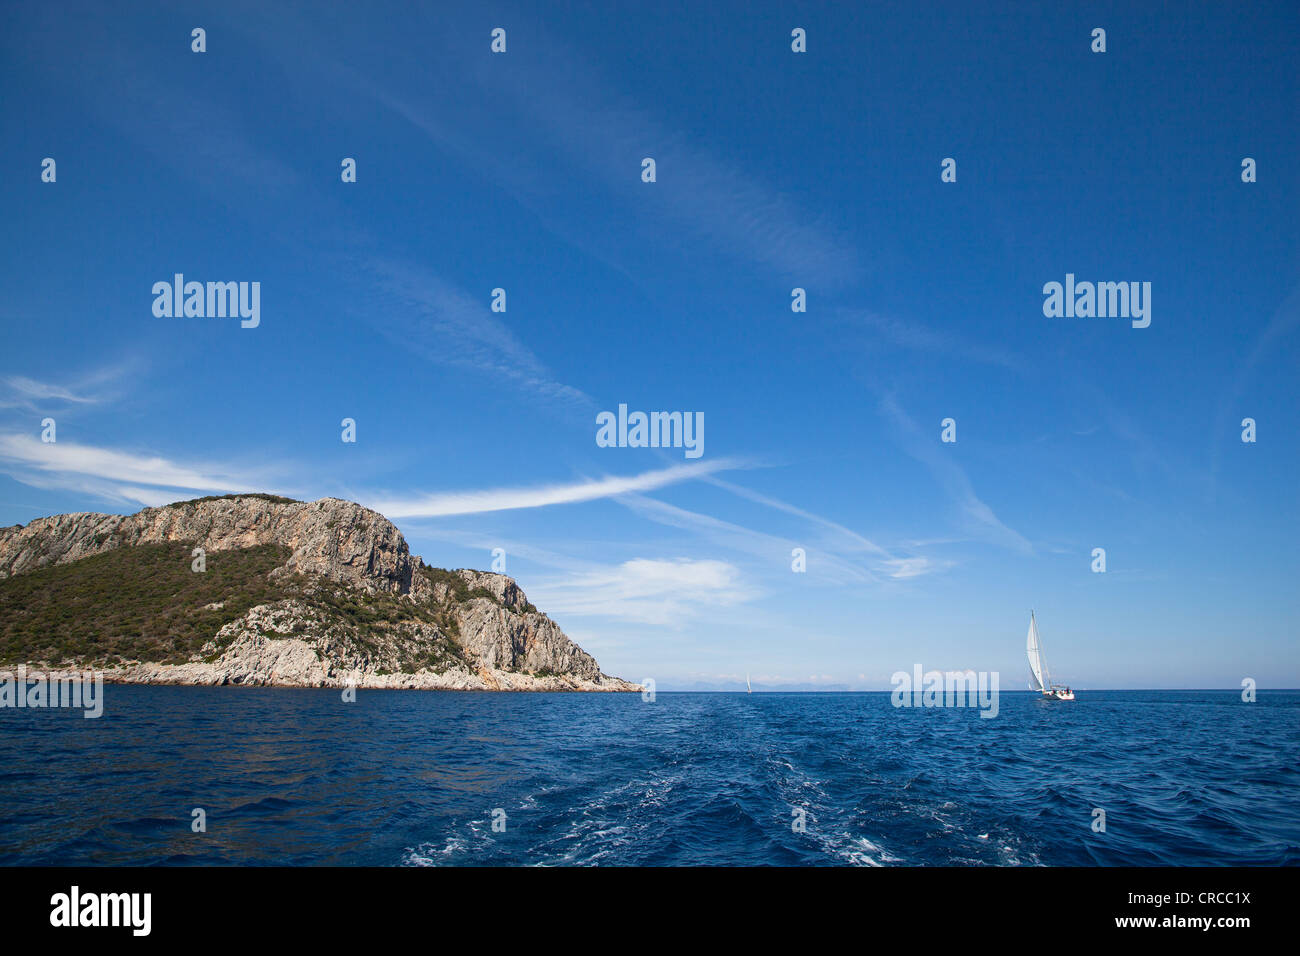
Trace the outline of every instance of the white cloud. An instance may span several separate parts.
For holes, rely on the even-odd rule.
[[[643,496],[628,496],[619,500],[621,504],[651,521],[700,535],[715,546],[750,555],[783,574],[789,565],[791,551],[798,543],[790,539],[759,531]],[[871,573],[828,552],[819,557],[818,578],[835,584],[864,583],[873,580]]]
[[[755,592],[743,582],[739,569],[725,561],[677,559],[633,559],[610,569],[582,573],[565,580],[536,586],[537,599],[553,614],[579,617],[590,616],[613,618],[662,626],[675,626],[705,610],[737,604],[755,597]]]
[[[374,321],[379,330],[404,349],[412,351],[433,362],[469,368],[550,399],[562,406],[595,407],[591,399],[577,388],[558,381],[541,360],[516,336],[512,329],[493,314],[485,297],[474,297],[424,269],[389,260],[373,259],[369,264],[383,319]]]
[[[62,404],[93,405],[105,403],[116,397],[113,390],[122,379],[133,372],[137,364],[133,361],[120,365],[104,367],[69,383],[57,383],[42,381],[23,375],[0,376],[0,408],[23,408],[33,411],[47,410]]]
[[[21,400],[54,400],[78,403],[93,403],[98,400],[94,397],[76,394],[66,387],[37,381],[23,376],[11,376],[0,380],[13,395]]]
[[[816,580],[837,585],[880,582],[882,576],[898,580],[945,570],[949,563],[916,556],[900,558],[861,535],[832,521],[785,503],[714,478],[707,478],[708,482],[744,498],[793,515],[813,525],[833,532],[826,540],[782,537],[759,531],[642,496],[628,496],[620,499],[620,503],[652,521],[702,535],[715,545],[759,558],[764,565],[787,577],[792,547],[804,547],[814,564]],[[867,563],[862,560],[863,551],[878,556]]]
[[[896,579],[902,579],[916,577],[933,572],[938,569],[936,563],[924,557],[891,559],[881,562],[889,576]]]
[[[902,320],[873,311],[860,309],[845,309],[837,312],[837,318],[849,327],[869,330],[876,339],[902,349],[947,355],[975,362],[995,365],[1018,372],[1025,364],[1003,349],[965,341],[947,332],[930,329],[914,319]]]
[[[918,425],[902,408],[891,395],[883,395],[879,407],[898,427],[902,435],[905,450],[914,458],[928,466],[959,512],[972,532],[977,532],[988,541],[1026,554],[1033,551],[1032,545],[1025,537],[1003,523],[990,506],[978,497],[966,472],[949,455],[938,452],[938,442],[924,438]]]
[[[769,497],[720,479],[710,478],[710,483],[759,504],[788,513],[832,531],[843,538],[849,545],[848,550],[862,550],[881,555],[887,555],[887,551],[872,541],[840,524],[779,500]]]
[[[437,517],[539,507],[582,502],[653,490],[720,471],[745,466],[741,462],[729,459],[719,459],[711,461],[679,465],[631,476],[583,480],[579,482],[522,488],[511,488],[431,494],[412,499],[373,500],[366,502],[368,506],[391,518],[408,517]]]
[[[689,233],[708,248],[719,248],[762,269],[827,285],[851,282],[861,271],[860,255],[846,234],[809,210],[781,187],[768,183],[761,168],[747,168],[725,153],[694,142],[691,137],[644,107],[644,96],[614,89],[598,67],[540,23],[530,23],[525,30],[532,38],[529,54],[519,55],[509,71],[484,70],[477,55],[467,56],[459,46],[440,49],[441,70],[455,71],[462,84],[461,96],[432,108],[415,92],[429,82],[429,64],[418,58],[388,58],[392,75],[406,82],[378,84],[371,77],[359,78],[348,67],[335,67],[333,77],[351,89],[362,89],[420,129],[444,150],[453,153],[477,172],[493,177],[534,201],[552,204],[554,193],[549,172],[559,157],[589,185],[603,185],[605,203],[628,203],[629,183],[638,182],[641,160],[649,154],[657,160],[659,183],[653,192],[633,187],[635,219],[654,221],[679,244]],[[542,145],[544,166],[531,154],[511,152],[512,162],[502,162],[501,131],[505,129],[515,147],[523,140]],[[314,59],[335,66],[340,59],[327,48]],[[509,118],[507,123],[483,120],[484,115]],[[294,27],[295,36],[306,36],[315,31]]]
[[[224,493],[261,490],[258,483],[247,478],[181,465],[160,456],[146,456],[65,441],[46,443],[30,435],[12,433],[0,435],[0,466],[16,480],[39,487],[61,487],[94,494],[107,499],[154,505],[176,500],[178,492],[196,491]]]

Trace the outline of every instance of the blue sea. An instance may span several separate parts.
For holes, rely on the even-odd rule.
[[[1295,865],[1300,859],[1300,691],[1262,691],[1252,704],[1233,691],[1081,691],[1075,703],[1047,703],[1028,693],[1003,693],[997,718],[983,720],[973,708],[893,708],[888,694],[659,694],[651,703],[634,694],[509,694],[362,690],[347,704],[338,691],[248,688],[179,688],[109,685],[103,718],[86,720],[79,711],[0,710],[0,864],[661,865]],[[206,833],[191,832],[194,808],[206,812]],[[1096,808],[1105,811],[1105,832],[1093,832]]]

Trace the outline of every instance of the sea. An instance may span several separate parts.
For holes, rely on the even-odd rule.
[[[996,718],[970,707],[893,707],[889,693],[706,693],[608,694],[358,691],[351,703],[338,690],[107,685],[102,717],[88,720],[77,710],[0,709],[0,865],[266,865],[500,866],[627,865],[827,866],[1294,865],[1300,862],[1300,691],[1262,691],[1248,704],[1237,691],[1085,691],[1073,703],[1047,702],[1028,692],[1002,693]]]

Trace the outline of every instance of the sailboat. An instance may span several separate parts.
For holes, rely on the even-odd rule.
[[[747,689],[747,693],[752,694],[752,687],[750,683],[750,678],[748,672],[746,677]]]
[[[1027,639],[1027,655],[1030,667],[1030,689],[1039,691],[1045,699],[1071,701],[1075,699],[1071,688],[1052,684],[1045,660],[1034,614],[1031,609],[1031,619]]]

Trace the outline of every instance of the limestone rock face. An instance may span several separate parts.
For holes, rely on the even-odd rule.
[[[587,680],[599,680],[601,673],[595,659],[571,641],[547,615],[535,612],[523,614],[515,613],[485,598],[477,598],[460,606],[458,617],[461,645],[488,668],[574,675]],[[522,596],[514,581],[509,586]]]
[[[415,573],[420,560],[411,556],[403,536],[386,517],[354,503],[328,497],[315,502],[292,502],[251,495],[184,502],[160,508],[148,508],[129,516],[88,513],[73,513],[38,519],[25,526],[0,529],[0,578],[49,564],[71,562],[119,547],[185,541],[211,552],[279,543],[293,551],[286,570],[315,573],[345,584],[397,593],[421,592],[425,583]]]
[[[512,610],[522,610],[527,603],[523,593],[514,580],[502,574],[463,569],[459,569],[455,573],[464,579],[470,590],[483,589],[491,592],[498,603]]]
[[[639,686],[602,674],[594,658],[571,641],[551,619],[534,608],[514,580],[504,575],[470,570],[443,572],[428,570],[390,521],[375,511],[336,498],[297,502],[265,495],[244,495],[179,503],[126,516],[91,513],[63,514],[0,530],[0,579],[54,564],[67,564],[118,548],[185,541],[212,553],[272,544],[289,548],[291,557],[271,575],[302,575],[312,583],[296,598],[258,606],[220,628],[210,644],[186,664],[143,661],[114,666],[105,672],[109,679],[149,683],[238,684],[526,690],[640,690]],[[340,585],[346,592],[395,595],[403,611],[358,639],[358,631],[313,598]]]
[[[405,622],[380,638],[358,646],[344,630],[320,626],[323,617],[304,602],[294,600],[254,607],[243,617],[223,627],[204,651],[215,651],[184,664],[137,663],[105,669],[105,679],[130,683],[404,689],[634,692],[641,687],[600,673],[593,659],[559,635],[578,654],[590,661],[589,668],[540,674],[483,664],[460,663],[436,669],[405,670],[400,666],[406,650],[442,637],[436,628],[421,622]]]

